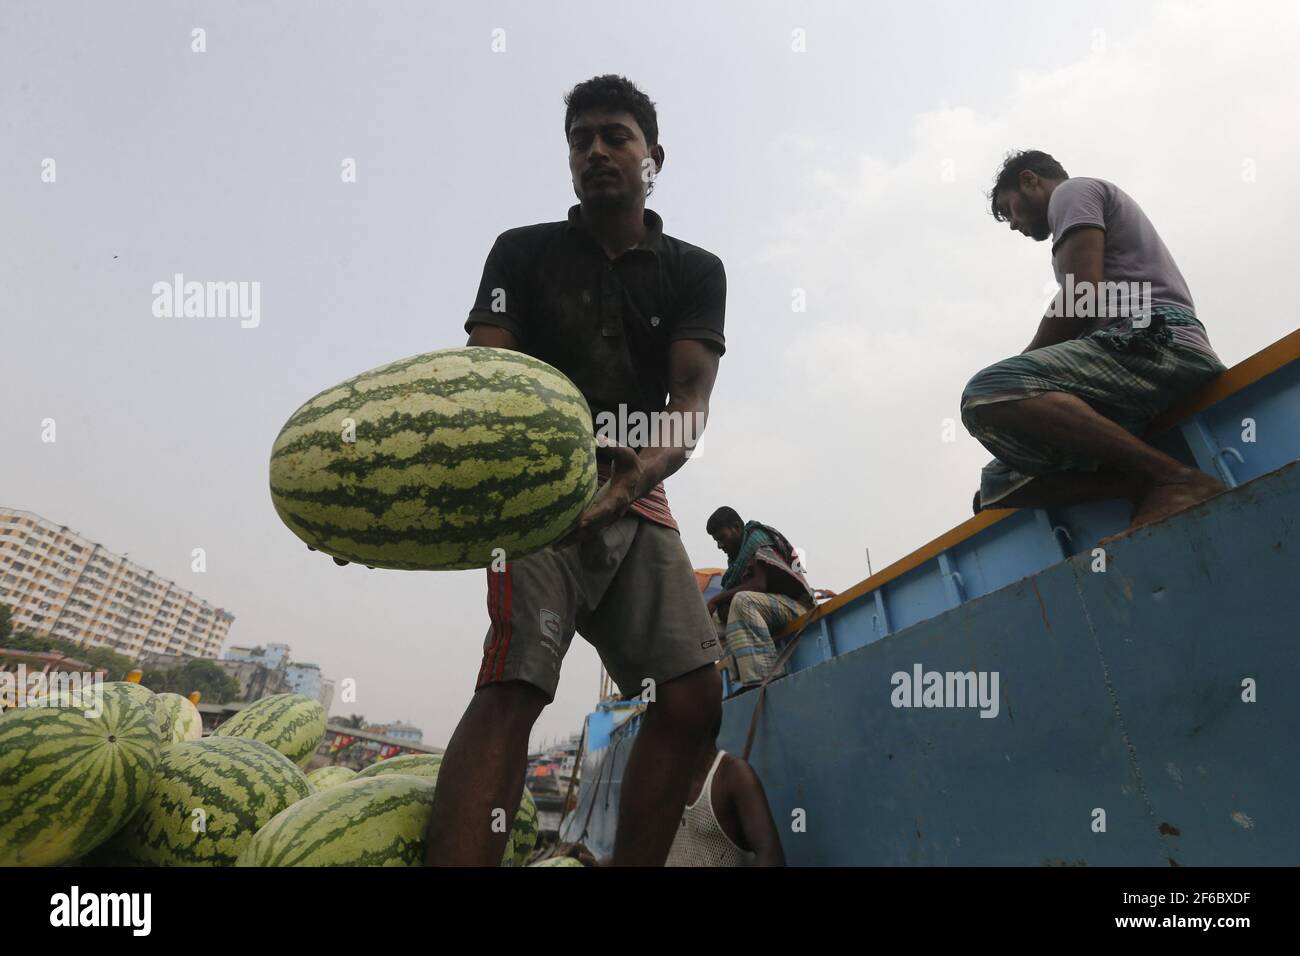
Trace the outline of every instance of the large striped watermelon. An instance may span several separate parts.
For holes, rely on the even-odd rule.
[[[569,531],[596,492],[596,457],[591,412],[583,396],[563,374],[543,362],[519,352],[471,346],[418,355],[363,373],[317,395],[292,414],[273,445],[270,469],[271,500],[284,523],[308,545],[337,558],[376,567],[423,570],[487,567],[503,553],[508,561],[542,549]]]
[[[502,861],[503,866],[521,866],[535,847],[538,836],[537,807],[531,794],[525,787],[510,833]],[[365,768],[357,775],[358,779],[371,778],[390,775],[414,775],[437,781],[443,756],[434,754],[405,754],[377,762]]]
[[[161,693],[152,698],[166,741],[172,742],[201,739],[202,734],[202,718],[196,706],[187,698],[174,693]]]
[[[537,803],[525,787],[512,823],[504,854],[500,866],[521,866],[537,844]],[[438,771],[442,769],[442,753],[404,753],[399,756],[372,763],[357,775],[357,780],[401,774],[433,780],[438,780]]]
[[[283,755],[259,740],[212,736],[199,740],[173,743],[163,747],[152,789],[137,814],[96,854],[93,862],[112,865],[192,866],[230,866],[257,831],[285,808],[310,795],[311,789],[301,771]]]
[[[318,768],[305,776],[316,792],[348,782],[356,777],[357,773],[349,768],[342,766],[335,765]]]
[[[248,738],[262,741],[282,753],[300,767],[306,767],[319,746],[326,732],[327,719],[325,710],[319,701],[300,694],[280,694],[263,698],[246,707],[214,730],[212,736],[228,736]]]
[[[289,807],[264,826],[249,843],[236,862],[240,866],[422,866],[435,788],[433,781],[417,776],[395,774],[354,780],[321,791]]]
[[[421,776],[436,780],[442,761],[442,756],[433,754],[404,754],[376,762],[368,766],[358,773],[358,777],[364,778],[392,774],[405,774]]]
[[[87,717],[79,707],[26,707],[9,710],[0,719],[0,866],[27,865],[57,865],[85,854],[112,835],[145,801],[158,764],[162,739],[154,709],[131,692],[105,687],[98,717]]]

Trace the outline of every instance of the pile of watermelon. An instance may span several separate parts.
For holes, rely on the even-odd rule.
[[[440,756],[410,755],[385,760],[357,774],[339,766],[303,773],[326,732],[326,713],[318,701],[293,693],[259,699],[204,738],[195,705],[175,694],[155,694],[135,683],[117,682],[102,685],[101,699],[72,692],[41,706],[22,707],[0,714],[0,866],[112,865],[167,866],[421,866]],[[526,789],[510,833],[502,866],[523,866],[537,842],[537,810]]]
[[[165,866],[420,865],[440,760],[426,755],[394,758],[355,775],[338,767],[303,774],[327,728],[322,705],[301,695],[281,694],[251,704],[204,739],[198,711],[177,694],[154,694],[135,683],[106,684],[102,710],[91,714],[80,694],[0,714],[0,865],[59,865],[71,862]],[[413,356],[363,373],[321,392],[294,412],[273,443],[269,474],[272,502],[281,519],[306,545],[339,561],[408,571],[487,567],[503,556],[512,561],[551,545],[570,531],[597,491],[596,450],[589,405],[571,381],[548,364],[514,351],[470,346]],[[523,865],[537,842],[537,809],[526,789],[509,833],[503,865]]]

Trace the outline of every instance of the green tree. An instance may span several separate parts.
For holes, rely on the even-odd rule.
[[[66,651],[67,655],[85,661],[95,668],[104,668],[107,674],[105,679],[109,681],[123,681],[129,672],[137,668],[137,663],[131,658],[109,648],[95,647],[81,647],[62,641],[70,646],[70,650]]]
[[[133,659],[108,648],[79,645],[71,641],[53,637],[36,635],[28,632],[0,636],[0,645],[15,649],[36,652],[54,652],[87,663],[93,668],[103,668],[106,672],[106,681],[122,681],[136,665]],[[0,635],[3,635],[3,622],[0,622]]]
[[[367,724],[364,716],[356,714],[352,714],[345,718],[336,721],[340,726],[349,727],[355,729],[361,729]]]
[[[8,605],[0,604],[0,646],[16,647],[15,640],[36,638],[30,631],[14,631],[12,619],[12,610]],[[31,647],[24,646],[20,649],[31,650]]]
[[[27,651],[38,652],[44,652],[57,648],[55,639],[35,635],[28,632],[10,633],[5,640],[5,645],[11,648]]]
[[[140,684],[155,693],[169,692],[173,682],[172,675],[169,670],[157,668],[144,668],[142,674]]]
[[[151,669],[144,672],[141,683],[156,693],[172,692],[187,697],[194,691],[200,692],[202,703],[223,703],[236,700],[241,692],[238,682],[212,661],[193,659],[171,669]]]

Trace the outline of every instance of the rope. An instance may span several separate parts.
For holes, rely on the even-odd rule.
[[[576,754],[574,766],[570,776],[567,790],[562,808],[561,819],[562,824],[564,816],[569,810],[569,804],[572,797],[577,779],[580,774],[587,736],[587,722],[584,721],[579,747]]]

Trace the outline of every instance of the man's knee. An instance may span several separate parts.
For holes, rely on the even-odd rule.
[[[730,620],[736,618],[739,613],[746,611],[760,604],[760,592],[742,591],[737,593],[732,597],[728,616]]]
[[[981,376],[985,375],[986,369],[972,378],[963,391],[960,404],[960,415],[963,425],[971,432],[978,421],[977,415],[980,406],[971,404],[979,393]]]
[[[1013,356],[995,363],[980,370],[970,379],[963,390],[960,403],[960,412],[963,423],[969,431],[973,431],[973,427],[982,424],[981,418],[983,411],[1002,402],[991,403],[979,401],[981,398],[993,394],[1005,394],[1015,390],[1015,379],[1008,376],[1016,376],[1016,371],[1007,366],[1020,360],[1021,356]]]
[[[712,731],[721,713],[721,679],[714,664],[709,664],[665,683],[657,689],[655,702],[648,709],[647,720],[671,724],[676,732],[695,734]]]
[[[495,721],[504,727],[530,729],[549,702],[546,694],[539,688],[525,681],[509,680],[486,685],[476,692],[470,704],[470,713],[479,719]]]
[[[981,395],[987,395],[993,388],[991,381],[993,376],[1000,374],[999,364],[995,363],[976,373],[968,382],[963,390],[960,405],[961,419],[968,429],[978,421],[979,410],[984,407],[976,402]]]

